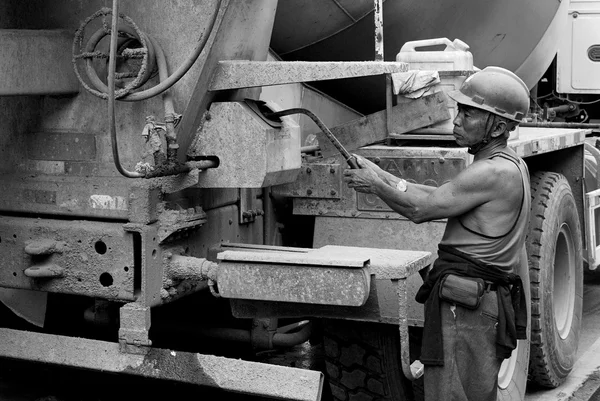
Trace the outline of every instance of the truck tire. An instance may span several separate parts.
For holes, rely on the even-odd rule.
[[[527,241],[531,287],[532,326],[531,333],[531,355],[529,367],[530,378],[539,385],[554,388],[562,384],[573,367],[580,335],[582,311],[583,282],[582,235],[576,204],[569,183],[563,175],[551,172],[537,172],[531,176],[532,209],[530,225]]]
[[[527,302],[527,309],[528,322],[527,333],[528,338],[524,340],[518,340],[517,347],[513,352],[510,358],[505,360],[502,365],[498,377],[498,401],[520,401],[524,400],[528,374],[530,351],[531,308],[530,302]],[[525,248],[523,248],[520,267],[517,272],[522,280],[523,286],[525,293],[526,299],[530,299],[530,293],[529,270],[527,255]]]
[[[332,399],[337,401],[364,400],[386,400],[405,401],[414,400],[410,381],[404,377],[400,363],[399,336],[397,327],[393,325],[372,323],[364,323],[335,320],[325,320],[323,324],[324,332],[324,348],[326,367],[326,375],[331,389]]]

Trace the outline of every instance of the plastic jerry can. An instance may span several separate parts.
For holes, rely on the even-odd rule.
[[[396,57],[396,61],[408,63],[410,70],[451,71],[468,71],[473,70],[473,58],[468,45],[459,39],[451,41],[447,38],[435,38],[433,39],[413,41],[405,43]],[[457,113],[457,103],[448,97],[448,106],[451,118],[447,120],[411,132],[411,133],[452,135],[453,121]],[[428,90],[425,95],[441,91],[447,92],[458,90],[467,77],[462,75],[440,77],[441,82]],[[432,46],[445,46],[444,50],[434,51],[425,49]],[[398,96],[398,103],[410,101],[402,96]]]

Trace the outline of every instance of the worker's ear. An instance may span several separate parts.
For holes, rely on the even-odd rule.
[[[504,135],[509,135],[510,129],[510,128],[507,123],[507,122],[502,119],[496,118],[492,129],[491,136],[492,138],[496,138],[501,136]]]

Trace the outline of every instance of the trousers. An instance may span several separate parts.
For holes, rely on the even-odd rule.
[[[495,291],[487,291],[482,297],[480,306],[475,310],[467,309],[441,300],[440,306],[443,337],[444,361],[444,366],[425,366],[424,375],[424,391],[425,401],[497,401],[497,392],[498,374],[503,360],[496,357],[496,337],[498,318],[498,310],[497,295]]]

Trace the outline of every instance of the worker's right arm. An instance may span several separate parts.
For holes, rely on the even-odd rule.
[[[412,221],[417,223],[461,215],[487,202],[504,200],[510,202],[515,201],[513,183],[517,180],[521,180],[517,169],[498,169],[496,165],[488,161],[476,162],[461,172],[451,181],[437,188],[418,186],[411,184],[406,192],[398,191],[395,187],[380,177],[380,173],[362,160],[357,159],[361,169],[344,171],[344,178],[349,187],[359,192],[375,194],[394,210]]]

